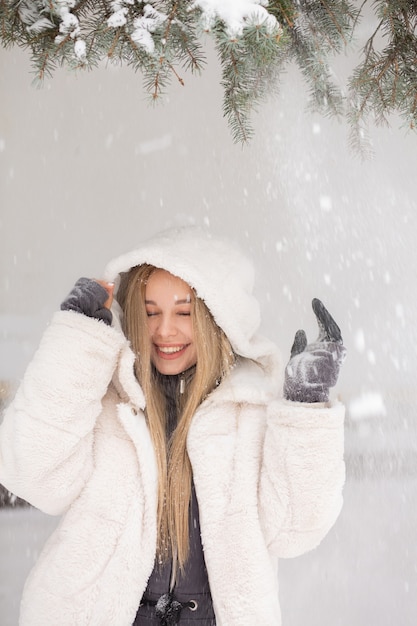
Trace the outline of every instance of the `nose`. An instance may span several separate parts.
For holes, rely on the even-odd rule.
[[[158,319],[158,324],[156,330],[157,334],[162,338],[168,338],[176,335],[177,330],[173,321],[172,317],[169,315],[161,315]]]

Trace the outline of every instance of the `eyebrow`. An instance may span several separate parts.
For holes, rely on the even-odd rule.
[[[178,300],[175,301],[175,305],[190,304],[191,304],[191,300],[188,298],[184,299]],[[145,300],[145,304],[157,306],[157,304],[155,301],[151,300]]]

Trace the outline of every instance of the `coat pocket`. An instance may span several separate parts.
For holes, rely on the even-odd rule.
[[[83,511],[68,513],[65,519],[50,538],[41,557],[37,573],[37,584],[51,594],[56,594],[57,588],[62,597],[69,597],[86,592],[104,577],[106,568],[110,565],[113,556],[117,548],[122,530],[120,523]]]

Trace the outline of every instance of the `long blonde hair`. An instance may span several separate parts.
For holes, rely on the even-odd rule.
[[[146,417],[155,449],[158,467],[158,560],[164,562],[173,555],[177,555],[179,565],[182,570],[189,554],[189,507],[191,495],[192,470],[186,447],[187,436],[193,415],[200,404],[230,370],[235,362],[235,356],[225,333],[218,327],[205,303],[192,292],[191,311],[194,339],[197,351],[197,360],[194,376],[177,400],[177,426],[171,438],[167,440],[167,404],[160,381],[155,374],[151,359],[151,345],[147,331],[147,317],[145,305],[145,293],[147,281],[158,268],[145,264],[135,267],[123,275],[117,298],[123,311],[122,327],[136,355],[135,372],[146,398]]]

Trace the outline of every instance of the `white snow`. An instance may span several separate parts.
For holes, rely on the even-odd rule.
[[[370,349],[367,352],[367,358],[369,363],[373,365],[376,363],[376,356],[374,351]]]
[[[321,209],[326,212],[331,211],[332,209],[332,198],[326,195],[322,195],[319,200]]]
[[[349,404],[349,414],[352,420],[358,421],[366,418],[377,417],[381,417],[386,415],[386,407],[382,396],[379,392],[373,391],[363,392],[360,396],[355,397]]]
[[[79,26],[79,21],[77,17],[66,9],[62,9],[61,13],[61,17],[60,32],[67,32],[71,31],[75,29]]]
[[[133,41],[145,49],[149,54],[153,54],[154,50],[154,42],[151,33],[155,31],[167,18],[164,14],[158,11],[153,6],[148,4],[143,7],[143,16],[134,20],[134,30],[131,36]]]
[[[363,353],[365,349],[365,336],[364,332],[362,328],[361,328],[356,331],[356,332],[354,336],[354,343],[355,347],[358,352]]]
[[[267,12],[266,8],[268,4],[267,0],[197,0],[190,5],[190,10],[197,7],[202,11],[201,21],[204,30],[210,30],[218,18],[226,24],[226,30],[230,37],[239,37],[242,33],[245,26],[254,25],[264,25],[269,33],[279,32],[279,25],[275,17]],[[50,8],[60,21],[59,26],[59,33],[55,38],[55,44],[59,45],[69,37],[74,41],[74,56],[77,61],[85,62],[87,57],[85,41],[80,38],[82,30],[79,18],[70,11],[76,4],[75,0],[56,0],[50,4]],[[150,55],[154,55],[155,45],[152,34],[167,19],[167,15],[157,10],[152,4],[144,4],[142,16],[133,20],[133,30],[130,34],[131,40]],[[42,14],[39,9],[24,7],[20,9],[21,17],[29,32],[40,33],[54,27],[54,23]],[[113,12],[107,20],[108,28],[123,28],[128,24],[129,7],[135,5],[135,0],[116,0],[110,3]]]
[[[155,46],[151,33],[143,26],[139,25],[131,35],[132,40],[139,46],[145,49],[149,54],[153,54]]]
[[[232,37],[237,37],[241,35],[244,27],[251,24],[255,25],[264,24],[271,33],[278,28],[278,23],[275,17],[270,14],[265,7],[269,4],[262,0],[195,0],[191,7],[198,7],[202,10],[204,27],[209,31],[213,26],[217,17],[225,22],[228,34]]]
[[[78,59],[82,61],[86,59],[86,45],[85,41],[81,39],[77,39],[74,45],[74,51],[75,55]]]
[[[110,28],[117,28],[122,26],[126,24],[127,20],[126,17],[128,10],[127,8],[122,8],[117,11],[113,13],[107,21],[107,23]]]
[[[74,14],[73,15],[65,5],[60,10],[59,14],[61,21],[59,27],[59,32],[62,34],[55,36],[55,43],[60,44],[69,34],[72,39],[76,39],[80,33],[80,28],[78,19]]]
[[[283,285],[282,291],[284,295],[285,295],[289,302],[292,302],[292,294],[290,289],[288,285]]]
[[[264,0],[196,0],[190,5],[190,9],[199,8],[202,12],[201,20],[204,30],[210,30],[218,18],[226,24],[226,31],[230,37],[239,37],[242,33],[245,26],[256,25],[264,25],[270,34],[279,31],[279,25],[275,17],[267,11],[268,2]],[[81,33],[81,28],[79,20],[70,10],[76,5],[73,0],[59,0],[54,3],[54,11],[60,20],[59,30],[60,34],[54,39],[57,45],[63,42],[68,35],[75,40],[74,51],[75,57],[82,61],[86,59],[86,49],[85,42],[81,39],[77,40]],[[133,41],[150,55],[154,53],[155,46],[152,34],[168,17],[149,3],[143,6],[143,16],[133,19],[133,30],[130,35]],[[118,0],[110,3],[113,11],[107,21],[108,28],[122,28],[128,23],[129,6],[134,4],[134,0]],[[26,12],[25,19],[29,31],[41,32],[54,26],[52,22],[37,11]]]

